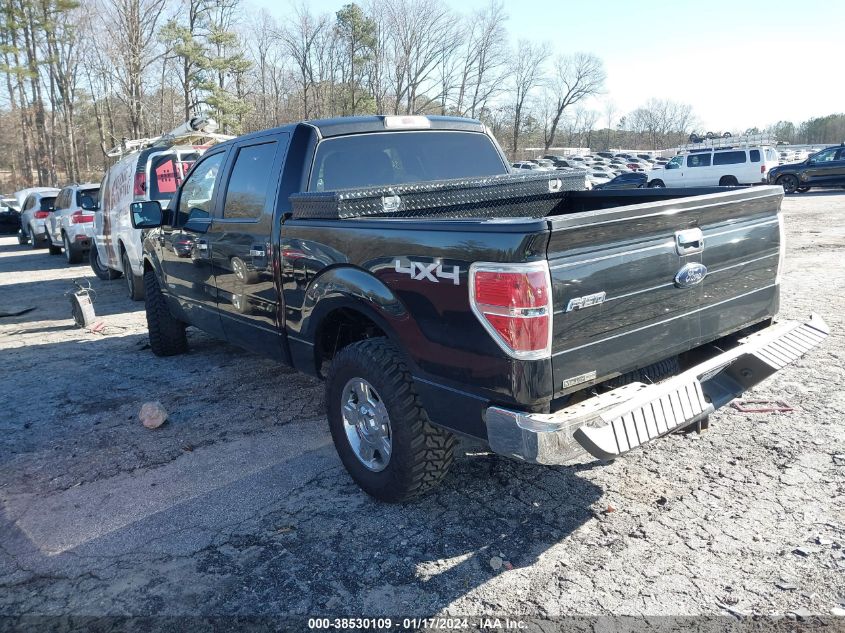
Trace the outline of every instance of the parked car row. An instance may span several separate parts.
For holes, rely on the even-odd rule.
[[[644,178],[618,178],[623,175],[640,172],[644,173],[656,166],[665,164],[668,160],[645,153],[617,153],[605,151],[583,155],[546,155],[541,158],[524,160],[512,164],[512,169],[519,170],[544,171],[577,169],[586,171],[586,188],[606,187],[613,182],[613,188],[630,188],[634,186],[644,186]]]
[[[61,189],[48,187],[29,188],[16,192],[15,201],[20,200],[20,211],[16,214],[14,208],[8,205],[3,224],[8,232],[17,231],[19,244],[29,244],[34,249],[47,247],[52,255],[65,254],[68,263],[79,263],[90,248],[93,235],[94,213],[98,207],[99,187],[96,183],[71,183]]]

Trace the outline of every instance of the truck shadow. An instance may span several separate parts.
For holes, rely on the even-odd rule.
[[[53,612],[74,589],[72,578],[86,577],[86,598],[76,601],[80,613],[113,613],[115,604],[128,605],[135,615],[173,614],[430,614],[448,607],[503,574],[519,574],[536,583],[532,565],[595,516],[603,490],[582,476],[583,467],[538,467],[475,451],[459,455],[443,485],[415,502],[388,506],[369,498],[353,483],[334,453],[323,412],[321,383],[198,334],[186,356],[160,359],[138,346],[137,335],[41,345],[24,357],[13,356],[7,370],[16,376],[16,390],[40,389],[42,408],[11,410],[0,452],[2,532],[15,535],[0,556],[0,582],[11,580],[2,570],[25,569],[36,579],[34,586],[18,573],[4,603],[8,611]],[[172,415],[163,428],[152,432],[139,426],[136,415],[141,402],[160,398]],[[110,386],[106,391],[87,394],[68,392],[79,358],[86,358],[86,374]],[[48,365],[33,362],[34,356],[50,360]],[[41,384],[46,371],[54,380]],[[116,569],[124,582],[113,582]]]

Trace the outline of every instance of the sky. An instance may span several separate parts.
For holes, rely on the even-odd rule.
[[[556,53],[592,52],[603,60],[607,76],[604,100],[611,100],[620,113],[628,113],[654,96],[691,104],[700,124],[700,131],[742,131],[753,126],[764,127],[783,119],[798,123],[812,117],[845,112],[845,55],[844,50],[845,0],[703,0],[699,1],[575,0],[544,1],[503,0],[509,18],[506,25],[513,45],[520,39],[548,42]],[[282,23],[291,12],[292,0],[245,0],[254,7],[264,7]],[[307,0],[314,13],[335,12],[350,0]],[[466,13],[489,4],[489,0],[445,0],[456,11]],[[587,106],[602,111],[602,102],[596,101]]]

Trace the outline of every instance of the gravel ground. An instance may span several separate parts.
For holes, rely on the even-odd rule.
[[[788,229],[788,263],[782,291],[782,316],[795,319],[818,311],[834,331],[824,345],[755,390],[753,398],[785,398],[796,410],[788,414],[743,414],[727,407],[713,416],[707,433],[669,436],[610,464],[548,468],[531,466],[466,449],[442,488],[413,504],[390,506],[371,501],[351,482],[334,453],[321,404],[321,383],[191,331],[189,355],[159,360],[147,349],[143,306],[125,299],[123,281],[100,282],[86,265],[66,266],[63,258],[17,245],[13,238],[0,238],[0,309],[36,308],[23,316],[0,318],[3,377],[0,383],[0,614],[171,615],[252,615],[503,614],[548,617],[564,614],[828,614],[845,603],[845,452],[843,374],[845,295],[845,192],[814,192],[784,200]],[[77,276],[92,280],[104,331],[96,333],[75,329],[63,294]],[[160,400],[171,414],[168,423],[154,432],[141,427],[136,414],[146,400]]]

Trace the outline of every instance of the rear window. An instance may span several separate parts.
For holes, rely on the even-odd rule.
[[[745,151],[731,151],[727,152],[719,152],[714,154],[713,159],[713,165],[719,165],[740,164],[746,162],[746,156]],[[758,157],[759,159],[759,152]]]
[[[317,149],[309,190],[314,191],[328,191],[350,188],[391,185],[433,180],[466,178],[506,174],[508,170],[490,139],[482,133],[425,131],[427,132],[387,132],[330,138],[320,143]]]
[[[81,207],[81,201],[83,197],[90,197],[93,201],[95,205],[99,205],[99,188],[95,189],[91,189],[81,190],[77,191],[76,196],[76,204]]]
[[[42,197],[40,200],[40,211],[49,211],[54,209],[54,205],[55,203],[56,197]]]
[[[750,150],[750,161],[753,162],[760,162],[761,157],[760,150]]]
[[[199,153],[183,153],[179,155],[173,154],[156,156],[150,159],[150,167],[149,200],[169,201],[176,191],[187,170],[199,157]]]

